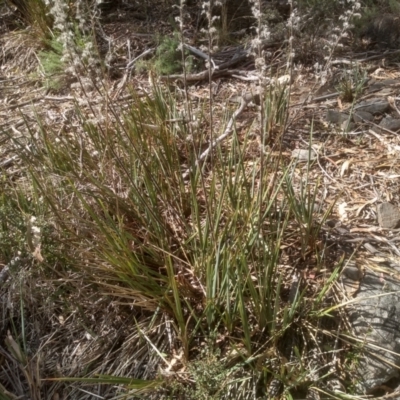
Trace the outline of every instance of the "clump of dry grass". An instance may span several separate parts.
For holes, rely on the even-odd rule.
[[[82,117],[76,131],[61,137],[44,125],[31,132],[35,147],[27,150],[27,138],[12,138],[14,149],[21,159],[32,186],[19,203],[27,215],[35,215],[41,232],[40,251],[43,260],[31,255],[29,248],[23,253],[28,262],[19,273],[11,267],[13,294],[28,312],[18,312],[11,334],[31,364],[39,363],[38,372],[42,381],[40,393],[74,396],[81,390],[80,381],[93,384],[83,390],[104,396],[111,388],[100,383],[127,383],[116,378],[132,376],[150,381],[125,384],[126,388],[154,387],[160,374],[183,383],[187,380],[178,370],[196,359],[202,365],[200,349],[204,337],[208,338],[210,355],[219,348],[223,354],[217,367],[226,370],[220,378],[218,396],[227,399],[234,388],[240,389],[243,398],[254,390],[258,379],[270,380],[272,374],[261,372],[272,367],[262,355],[266,351],[293,357],[289,336],[291,331],[298,341],[302,309],[312,309],[314,300],[305,298],[301,286],[291,290],[290,270],[279,266],[286,263],[281,247],[295,231],[304,262],[311,262],[313,251],[320,252],[319,231],[314,227],[312,207],[318,188],[312,190],[306,182],[299,198],[294,186],[297,179],[290,164],[280,171],[281,159],[264,156],[264,166],[248,152],[252,145],[250,137],[232,134],[229,147],[214,152],[212,163],[206,161],[202,171],[197,163],[197,148],[187,141],[190,132],[195,138],[204,135],[190,127],[177,113],[176,104],[172,96],[160,88],[155,88],[150,97],[134,97],[129,113],[121,115],[112,107],[107,129]],[[270,131],[284,127],[284,118],[274,93],[267,94],[265,111]],[[246,381],[237,388],[238,366]],[[183,178],[183,166],[190,167],[189,181]],[[209,387],[192,388],[206,396]],[[313,262],[325,262],[322,252]],[[65,386],[61,377],[76,381]],[[20,376],[21,386],[28,385],[25,376]],[[18,247],[23,250],[25,239],[22,235]],[[10,329],[9,315],[2,330]],[[178,385],[173,389],[179,393],[186,387]],[[285,375],[278,375],[279,379],[286,383]],[[289,392],[294,385],[287,385],[284,390]],[[115,376],[107,381],[103,375]],[[8,190],[19,186],[17,181]]]
[[[101,113],[88,98],[78,100],[62,130],[46,124],[39,115],[33,124],[26,121],[28,135],[6,134],[21,165],[20,176],[6,181],[0,207],[6,217],[0,234],[12,233],[1,254],[3,264],[9,265],[11,278],[1,288],[10,305],[0,327],[7,340],[2,373],[3,395],[28,396],[34,399],[58,397],[79,399],[110,396],[172,398],[247,399],[271,395],[267,391],[278,381],[280,398],[288,398],[310,386],[326,385],[331,359],[342,352],[329,329],[336,329],[333,287],[343,260],[330,256],[322,227],[334,204],[321,214],[315,207],[324,190],[320,181],[310,181],[311,160],[303,167],[282,157],[282,140],[287,128],[290,85],[267,86],[269,72],[262,43],[269,35],[268,26],[263,26],[260,2],[252,1],[253,13],[258,22],[253,47],[261,92],[258,139],[249,130],[237,131],[229,108],[226,116],[214,113],[210,79],[209,115],[203,102],[197,110],[190,106],[187,85],[185,105],[179,104],[169,90],[155,83],[146,96],[132,88],[130,106],[123,111],[103,93]],[[325,364],[318,377],[315,373],[317,367],[310,362],[312,347],[321,350],[322,344],[335,347],[335,354],[319,352]],[[214,45],[213,16],[209,9],[208,50]],[[31,216],[35,216],[35,231],[39,238],[32,247],[29,237]],[[288,53],[286,74],[291,75],[295,54],[293,46]],[[288,41],[291,45],[296,16],[293,4]],[[215,142],[230,122],[233,127],[223,140]],[[209,156],[199,159],[205,148],[210,149]],[[8,200],[16,194],[18,201]],[[214,121],[222,121],[220,128]]]

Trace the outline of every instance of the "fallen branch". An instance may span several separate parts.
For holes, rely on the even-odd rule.
[[[151,48],[149,49],[148,49],[139,55],[129,62],[125,68],[126,69],[131,69],[138,60],[144,57],[149,54],[153,53],[155,50],[155,48]]]
[[[196,48],[192,46],[185,44],[184,43],[184,47],[190,51],[192,53],[198,57],[202,58],[202,59],[207,61],[209,58],[209,56],[203,52]],[[211,59],[213,58],[211,57],[210,57]]]
[[[227,69],[239,63],[248,58],[247,53],[242,53],[238,55],[235,55],[232,59],[217,66],[217,68],[212,70],[211,77],[214,78],[229,74],[232,74],[233,71],[230,71]],[[209,70],[208,69],[199,73],[191,74],[186,74],[186,76],[183,74],[168,75],[160,76],[160,80],[164,81],[177,80],[186,80],[186,82],[192,82],[196,81],[209,80],[210,76]]]
[[[199,73],[193,74],[186,74],[186,76],[183,74],[177,74],[165,76],[160,76],[160,78],[159,79],[163,81],[180,80],[184,81],[186,78],[186,82],[194,82],[198,81],[209,80],[209,72],[210,71],[206,70]],[[229,74],[229,72],[226,68],[225,70],[215,70],[210,73],[213,78],[218,77]]]
[[[223,140],[232,133],[233,124],[238,116],[242,113],[246,106],[251,100],[247,98],[242,97],[240,106],[238,108],[233,114],[228,123],[224,133],[214,140],[206,150],[202,153],[201,153],[196,162],[196,166],[199,167],[201,162],[205,160],[209,153]],[[181,175],[185,181],[189,176],[193,169],[189,168]]]

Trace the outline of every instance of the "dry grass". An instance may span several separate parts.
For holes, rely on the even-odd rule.
[[[208,89],[169,87],[151,76],[150,82],[137,76],[117,87],[108,80],[93,80],[91,88],[84,87],[84,76],[72,91],[50,95],[35,89],[35,80],[21,76],[10,90],[12,78],[3,81],[5,98],[0,108],[3,121],[0,148],[3,157],[0,206],[0,262],[8,276],[0,274],[2,313],[0,332],[5,341],[1,352],[0,391],[2,398],[60,399],[129,398],[249,399],[266,395],[278,381],[280,399],[304,395],[310,387],[344,399],[358,381],[353,374],[359,353],[341,333],[347,321],[341,307],[331,308],[346,300],[337,282],[342,268],[357,247],[349,244],[352,237],[363,233],[361,224],[374,219],[370,204],[375,192],[395,186],[397,137],[364,133],[343,135],[323,123],[322,109],[295,106],[301,83],[278,85],[262,92],[262,109],[249,105],[231,121],[239,106],[227,100],[232,91],[227,80],[220,89],[220,101],[212,103],[212,123]],[[4,63],[8,77],[18,67],[30,73],[36,65],[37,46],[24,35],[4,36]],[[328,223],[328,217],[351,224],[354,234],[339,238]],[[296,146],[316,153],[316,159],[301,163],[289,156]],[[200,157],[214,139],[225,132],[230,120],[235,127],[204,160]],[[367,168],[383,171],[378,181],[364,183]],[[333,389],[334,380],[342,382],[342,389]],[[284,75],[282,70],[271,70],[271,74]],[[363,259],[363,252],[357,252],[357,262]],[[286,59],[274,56],[283,66]]]

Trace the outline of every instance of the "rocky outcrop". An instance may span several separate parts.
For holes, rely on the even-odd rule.
[[[400,80],[389,79],[377,82],[372,80],[368,83],[366,91],[368,99],[355,102],[347,111],[340,111],[333,109],[326,110],[326,121],[335,125],[345,131],[353,130],[359,125],[363,124],[372,125],[379,133],[388,132],[400,132],[400,116],[399,112],[391,107],[388,100],[389,96],[396,96],[400,87]]]
[[[400,257],[378,250],[366,241],[363,246],[371,255],[362,258],[362,262],[350,260],[344,268],[340,277],[340,281],[348,298],[352,298],[346,307],[356,346],[361,350],[362,357],[358,361],[358,374],[356,378],[359,392],[370,394],[384,387],[385,391],[394,389],[393,398],[400,399],[400,392],[397,387],[400,380]],[[400,209],[395,205],[387,202],[377,205],[377,222],[381,228],[387,230],[396,229],[400,223]]]
[[[359,387],[363,392],[368,393],[386,383],[391,379],[399,377],[400,355],[400,264],[395,264],[386,272],[367,269],[360,281],[358,291],[355,297],[355,303],[348,307],[350,321],[358,341],[357,345],[364,349],[364,356],[359,362]],[[354,280],[359,277],[347,274],[345,269],[342,277],[344,281]]]

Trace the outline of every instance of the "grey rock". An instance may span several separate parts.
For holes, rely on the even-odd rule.
[[[345,120],[347,121],[343,121],[340,127],[344,132],[348,132],[354,130],[356,126],[356,124],[355,123],[350,121],[351,120]]]
[[[395,86],[400,85],[400,80],[394,79],[384,79],[386,80],[375,81],[377,80],[372,80],[368,82],[368,89],[367,89],[369,93],[372,92],[378,91],[378,90],[390,88],[391,86]]]
[[[252,103],[257,104],[255,105],[260,105],[260,93],[257,91],[253,92],[247,92],[245,93],[241,96],[234,96],[229,99],[230,102],[239,103],[243,101],[247,104]]]
[[[369,100],[363,101],[357,104],[355,108],[354,109],[356,112],[361,111],[368,112],[372,114],[380,114],[386,112],[389,108],[390,107],[388,102],[379,98],[375,98]]]
[[[349,311],[349,318],[357,338],[365,343],[367,351],[364,352],[359,364],[359,387],[363,392],[367,392],[384,384],[393,378],[399,378],[400,352],[400,266],[395,263],[390,263],[391,267],[384,269],[380,268],[376,270],[368,268],[361,280],[356,297],[356,303],[352,305]],[[377,206],[378,220],[381,227],[392,229],[399,225],[400,219],[400,211],[396,206],[389,203],[384,203]],[[344,270],[343,275],[348,278],[356,280],[360,277],[354,268],[348,271]]]
[[[359,123],[361,123],[365,121],[372,121],[374,117],[372,113],[366,111],[358,110],[353,114],[353,118],[354,122]]]
[[[342,273],[343,273],[344,277],[353,281],[359,281],[362,277],[362,272],[357,266],[350,264],[345,266]]]
[[[252,102],[257,105],[260,105],[260,93],[256,92],[255,93],[249,92],[247,92],[242,96],[244,101],[247,103],[245,104]]]
[[[379,226],[386,229],[395,229],[399,225],[400,219],[400,213],[399,208],[392,204],[387,202],[377,205],[377,215]]]
[[[356,298],[357,302],[350,307],[349,318],[358,339],[365,344],[368,350],[363,353],[359,366],[360,387],[365,393],[385,383],[391,379],[399,376],[399,369],[395,366],[400,366],[400,281],[388,274],[368,270],[362,279]],[[367,345],[373,343],[373,348]]]
[[[326,118],[328,122],[336,124],[340,126],[345,122],[347,122],[349,119],[350,118],[348,114],[344,113],[334,110],[328,110],[326,114]]]
[[[338,221],[334,219],[330,219],[326,221],[326,225],[330,228],[334,228],[338,223]]]
[[[345,227],[341,226],[336,226],[335,229],[336,230],[338,234],[343,235],[349,234],[349,229]]]
[[[379,96],[383,98],[384,98],[392,94],[393,92],[393,88],[389,87],[382,89],[375,93]]]
[[[292,158],[296,158],[299,161],[311,161],[315,159],[316,159],[317,155],[315,151],[312,148],[311,150],[307,149],[294,149],[291,156]]]
[[[372,254],[378,254],[381,252],[369,243],[367,242],[363,244],[364,248],[370,252]]]
[[[381,127],[392,131],[396,131],[400,129],[400,119],[398,119],[390,117],[387,117],[383,118],[379,125]]]

